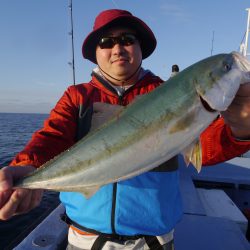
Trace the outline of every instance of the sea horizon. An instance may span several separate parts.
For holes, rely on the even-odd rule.
[[[10,111],[0,111],[0,114],[32,114],[45,115],[49,115],[50,113],[51,112],[46,113],[40,112],[36,113],[32,112],[18,112],[14,111],[16,112],[12,111],[14,112]]]

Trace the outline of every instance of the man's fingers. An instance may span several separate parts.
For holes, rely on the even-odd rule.
[[[5,167],[0,170],[0,192],[2,191],[6,191],[12,189],[13,184],[13,180],[20,178],[26,175],[30,172],[34,170],[35,168],[31,166],[26,166],[24,167]]]
[[[29,190],[27,195],[26,195],[22,201],[19,205],[16,211],[16,214],[22,213],[26,213],[40,204],[43,192],[42,190]]]
[[[23,190],[19,189],[13,192],[9,199],[1,209],[0,212],[0,219],[4,220],[8,220],[11,217],[16,213],[17,208],[19,205],[23,196],[24,195]]]
[[[22,167],[5,167],[0,170],[0,219],[6,220],[10,218],[14,215],[27,212],[39,204],[42,196],[42,190],[37,190],[19,189],[13,190],[13,181],[26,175],[35,169],[34,167],[30,166],[24,166]]]
[[[15,214],[24,213],[28,212],[30,209],[30,203],[32,195],[32,192],[27,190],[27,194],[23,196],[22,200],[19,203],[18,207],[16,209]]]
[[[6,191],[12,188],[12,181],[13,181],[12,177],[11,172],[8,167],[5,167],[1,169],[0,174],[0,191]]]
[[[242,96],[249,97],[250,89],[250,83],[243,83],[245,84],[241,84],[239,89],[237,93],[238,96]]]
[[[11,195],[13,191],[12,190],[8,190],[10,191],[0,192],[0,210],[2,208],[7,201]]]

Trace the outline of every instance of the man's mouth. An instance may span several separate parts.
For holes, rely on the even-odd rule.
[[[129,60],[126,58],[118,58],[114,60],[112,60],[112,63],[119,62],[126,62],[124,61],[128,62]]]

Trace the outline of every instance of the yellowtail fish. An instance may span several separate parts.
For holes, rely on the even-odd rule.
[[[199,136],[218,115],[220,111],[226,110],[234,98],[241,83],[250,82],[250,63],[236,51],[229,54],[220,54],[205,59],[192,65],[171,78],[153,91],[139,97],[132,103],[124,108],[106,104],[96,104],[92,122],[94,127],[98,123],[98,117],[106,117],[107,121],[100,127],[94,129],[86,136],[70,148],[15,184],[15,187],[34,189],[47,189],[59,191],[73,191],[83,193],[86,197],[90,197],[102,186],[106,184],[120,181],[135,176],[152,169],[176,155],[184,152],[186,160],[192,163],[199,171],[201,167],[201,148],[199,142]],[[112,114],[111,118],[107,119]]]

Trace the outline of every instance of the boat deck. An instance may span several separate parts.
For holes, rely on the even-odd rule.
[[[229,207],[222,206],[221,208],[215,204],[210,203],[208,209],[202,201],[198,188],[194,184],[196,181],[201,187],[212,188],[217,187],[211,190],[220,190],[224,188],[232,190],[232,187],[237,187],[250,185],[250,159],[242,158],[237,158],[232,161],[214,166],[208,167],[204,167],[199,175],[193,167],[189,167],[187,168],[181,158],[180,185],[184,209],[184,215],[182,220],[177,226],[175,230],[175,250],[182,250],[190,249],[195,250],[207,250],[211,249],[216,250],[250,250],[250,244],[247,240],[239,224],[241,222],[246,223],[245,225],[247,228],[247,222],[246,218],[242,219],[243,215],[238,222],[231,219],[222,217],[227,215],[227,209],[231,209],[232,203],[228,204]],[[250,189],[248,189],[246,197],[241,198],[246,204],[246,206],[250,207]],[[218,211],[212,215],[207,213],[209,209],[220,209],[221,217],[217,217]],[[235,189],[230,192],[236,192]],[[220,202],[215,199],[214,202]]]
[[[243,158],[238,158],[226,163],[220,164],[214,167],[203,168],[200,174],[197,174],[192,167],[186,168],[180,156],[180,185],[183,202],[184,212],[183,218],[177,225],[175,231],[175,250],[230,250],[250,250],[250,244],[245,236],[245,230],[247,230],[247,220],[236,207],[232,202],[227,203],[227,195],[225,194],[223,199],[219,199],[218,201],[226,199],[223,205],[215,201],[209,204],[212,201],[207,200],[207,205],[204,201],[201,196],[204,190],[197,188],[194,183],[201,187],[225,189],[229,189],[236,194],[242,191],[243,195],[239,200],[243,206],[250,208],[250,189],[247,188],[250,186],[250,169],[248,165],[249,159]],[[54,211],[36,229],[15,248],[15,250],[28,249],[42,249],[47,250],[62,249],[66,242],[67,226],[59,218],[65,208],[61,205]],[[228,209],[234,213],[232,218],[224,218]]]

